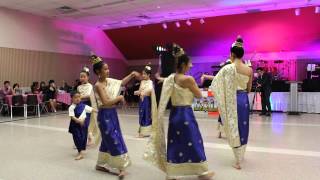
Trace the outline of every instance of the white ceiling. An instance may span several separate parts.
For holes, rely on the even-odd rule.
[[[302,7],[320,5],[320,0],[0,0],[0,6],[1,6],[43,16],[67,20],[88,26],[99,27],[106,29],[111,29],[134,26],[190,19],[202,18],[216,16],[262,11]],[[56,9],[62,6],[68,6],[76,10],[76,12],[62,13]]]

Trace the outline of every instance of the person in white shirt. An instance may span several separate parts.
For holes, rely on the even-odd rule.
[[[89,75],[90,77],[89,69],[86,67],[84,67],[82,71],[80,73],[80,78],[81,86],[80,84],[77,88],[77,92],[79,92],[81,96],[81,102],[89,106],[92,106],[92,102],[91,102],[90,98],[93,92],[93,87],[91,83],[89,83]],[[91,119],[95,122],[95,119],[92,119],[96,116],[92,116],[90,112],[89,114],[88,112],[87,117],[85,121],[87,127],[88,125],[88,145],[92,145],[94,142],[94,137],[92,131],[94,131],[93,127],[94,128],[92,124],[96,124],[94,123],[90,123]],[[97,129],[96,127],[95,129]]]
[[[81,102],[81,97],[80,93],[77,92],[72,95],[72,104],[69,108],[69,117],[71,118],[69,128],[69,133],[71,133],[73,137],[74,143],[78,151],[78,154],[75,160],[80,160],[84,158],[83,153],[86,149],[87,143],[88,129],[88,125],[86,122],[87,117],[87,113],[91,113],[92,111],[96,111],[91,107]]]

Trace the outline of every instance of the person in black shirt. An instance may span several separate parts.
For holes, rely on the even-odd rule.
[[[259,67],[258,69],[257,67],[257,71],[259,75],[259,76],[257,80],[258,87],[261,89],[261,97],[262,109],[262,113],[259,115],[264,115],[269,116],[271,115],[271,111],[270,96],[272,92],[272,87],[271,89],[272,81],[272,77],[270,73],[266,72],[265,71],[263,68]]]
[[[50,103],[50,105],[52,112],[57,112],[56,108],[57,106],[56,98],[57,94],[57,90],[55,85],[55,81],[54,80],[50,80],[48,84],[49,84],[48,88],[46,92],[46,97],[47,99]]]
[[[183,49],[178,45],[174,43],[170,43],[166,45],[166,51],[161,54],[161,60],[159,65],[159,69],[155,76],[156,81],[155,86],[155,92],[156,96],[157,104],[159,104],[160,98],[161,95],[163,82],[165,78],[166,78],[173,73],[175,73],[176,67],[176,54],[184,53]],[[171,107],[171,101],[169,101],[167,108],[170,109]]]

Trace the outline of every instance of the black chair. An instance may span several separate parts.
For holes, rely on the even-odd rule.
[[[39,103],[37,95],[27,95],[26,110],[26,119],[28,115],[28,107],[34,107],[33,112],[35,112],[36,115],[37,113],[39,118],[40,116],[40,103]]]
[[[48,109],[47,103],[48,105],[50,103],[49,100],[47,100],[46,94],[43,94],[42,102],[40,104],[40,108],[41,108],[40,112],[42,113],[43,111],[47,113],[49,112]]]
[[[0,116],[1,114],[5,115],[6,114],[2,112],[6,112],[9,116],[9,111],[10,113],[9,109],[9,105],[4,102],[5,101],[1,99],[0,102]]]
[[[11,114],[11,119],[13,119],[13,108],[23,108],[24,113],[24,117],[26,117],[26,106],[24,102],[23,97],[22,95],[16,95],[12,97],[12,105],[10,106]]]

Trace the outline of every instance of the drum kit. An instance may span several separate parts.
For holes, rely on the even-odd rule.
[[[286,80],[289,78],[287,77],[290,71],[290,64],[287,64],[290,62],[286,62],[282,60],[269,61],[263,60],[259,60],[257,64],[257,67],[261,67],[265,69],[265,71],[271,73],[272,76],[274,80]]]

